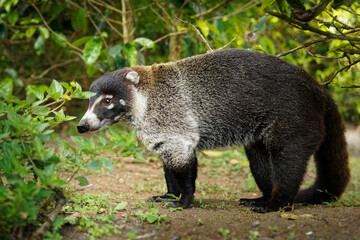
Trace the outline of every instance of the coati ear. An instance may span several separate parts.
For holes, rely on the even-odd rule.
[[[134,71],[129,71],[131,72],[127,73],[126,78],[127,79],[131,81],[136,85],[139,83],[139,77],[138,73]]]

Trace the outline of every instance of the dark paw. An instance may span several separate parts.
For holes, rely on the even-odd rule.
[[[158,195],[150,197],[148,200],[154,202],[162,202],[168,200],[177,200],[176,195],[175,197],[172,193],[172,195],[165,194],[163,195]]]
[[[176,208],[180,208],[178,207],[184,208],[184,209],[189,207],[190,205],[191,204],[186,204],[180,201],[163,201],[164,205],[167,207]]]
[[[249,206],[251,210],[255,212],[262,213],[272,212],[279,211],[288,204],[286,203],[281,203],[274,201],[266,201],[262,202],[255,202],[253,203]]]
[[[259,202],[261,202],[265,201],[264,197],[261,197],[252,199],[245,198],[241,198],[239,201],[240,205],[249,206],[250,206]]]

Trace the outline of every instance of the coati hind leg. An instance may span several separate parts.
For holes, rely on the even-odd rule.
[[[257,202],[269,201],[272,197],[272,190],[273,186],[272,179],[272,165],[270,161],[270,153],[266,150],[266,146],[260,141],[258,142],[245,146],[245,151],[249,161],[251,171],[259,188],[262,192],[264,196],[257,198],[253,199],[241,198],[239,201],[241,205],[250,206]]]
[[[276,148],[270,150],[270,157],[272,165],[272,188],[271,199],[264,201],[258,201],[250,203],[250,208],[254,211],[262,213],[273,211],[278,211],[289,204],[292,205],[303,179],[309,158],[317,149],[322,139],[321,135],[314,132],[308,132],[300,135],[299,132],[297,137],[289,137],[294,135],[288,135],[288,139],[283,139],[283,145],[276,145]],[[256,174],[258,175],[262,174],[262,169],[255,169]]]
[[[167,193],[163,195],[159,195],[153,196],[150,198],[150,200],[155,202],[159,202],[163,201],[167,199],[175,199],[174,196],[176,197],[176,198],[180,196],[180,191],[173,178],[170,173],[169,169],[165,167],[165,163],[164,165],[164,171],[167,188]]]

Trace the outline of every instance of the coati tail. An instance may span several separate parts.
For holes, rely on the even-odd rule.
[[[324,120],[325,126],[325,136],[323,141],[315,155],[315,161],[317,169],[317,176],[314,185],[307,189],[300,191],[295,198],[295,202],[309,203],[316,204],[314,203],[328,202],[338,199],[344,191],[350,178],[350,170],[348,164],[348,156],[346,140],[344,135],[345,127],[336,105],[330,97],[328,99],[328,105]]]

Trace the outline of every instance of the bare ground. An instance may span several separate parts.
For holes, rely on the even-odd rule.
[[[117,229],[123,231],[122,235],[105,236],[100,239],[128,239],[126,232],[136,232],[136,239],[226,239],[234,238],[239,239],[349,239],[353,240],[360,239],[360,202],[352,202],[351,206],[319,205],[295,205],[290,217],[297,219],[290,220],[280,212],[262,214],[251,212],[245,207],[239,205],[237,201],[240,197],[255,197],[261,195],[256,188],[247,188],[246,175],[227,169],[210,167],[200,163],[197,185],[196,200],[190,209],[171,212],[168,208],[162,207],[161,203],[156,205],[161,214],[167,214],[170,221],[159,225],[140,223],[138,217],[131,217],[129,221],[125,222],[126,217],[131,215],[131,212],[139,210],[139,206],[129,205],[124,209],[116,213],[114,220]],[[112,175],[104,173],[91,174],[87,179],[94,186],[84,189],[83,193],[105,194],[117,198],[119,202],[126,201],[130,203],[138,201],[144,203],[148,197],[166,192],[162,167],[160,162],[142,163],[134,163],[132,160],[118,163]],[[65,239],[89,239],[89,235],[85,232],[79,231],[76,226],[67,225],[60,231]],[[357,155],[360,144],[360,136],[359,129],[353,128],[350,132],[349,148],[352,154]],[[347,190],[358,195],[359,182],[359,175],[357,172]],[[313,173],[309,172],[304,181],[311,181]],[[359,167],[358,162],[354,165]],[[358,167],[355,171],[359,171]]]

